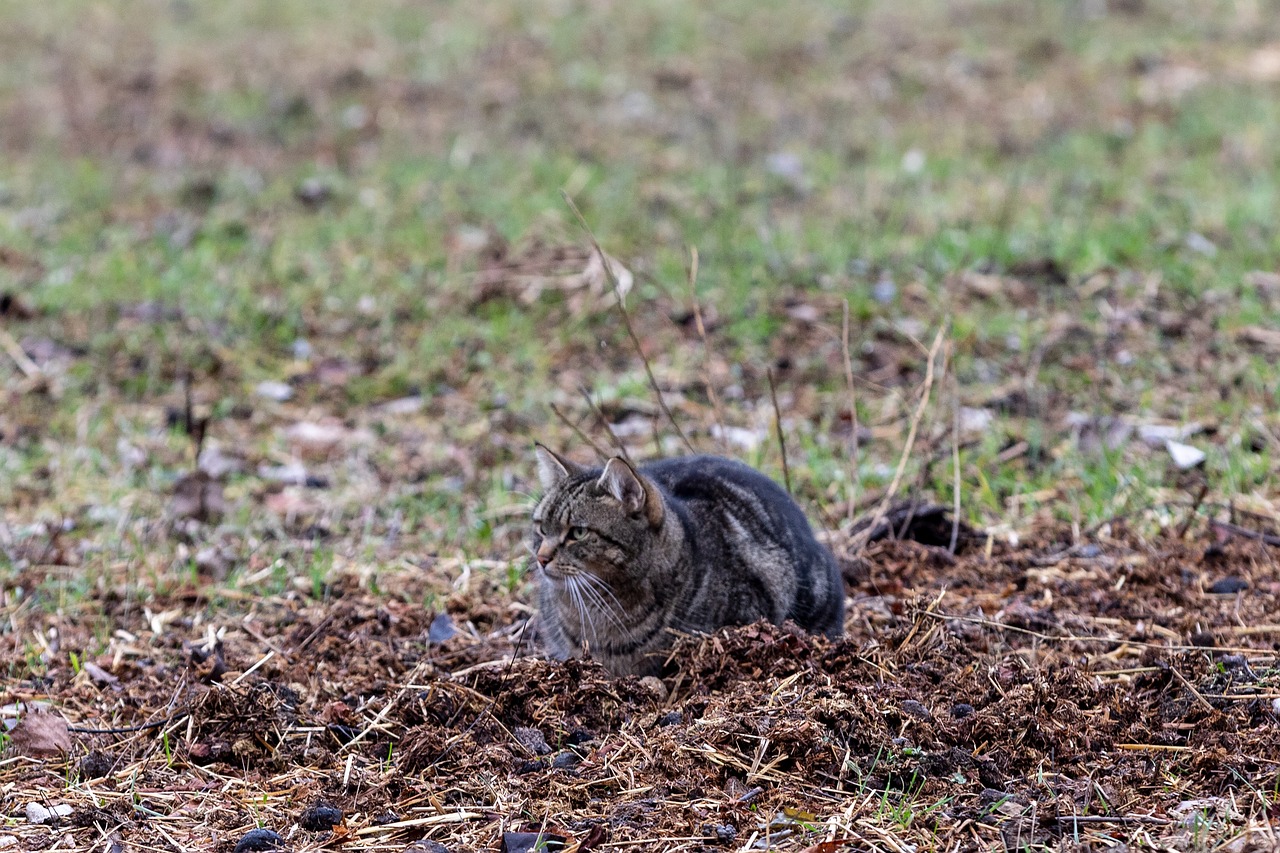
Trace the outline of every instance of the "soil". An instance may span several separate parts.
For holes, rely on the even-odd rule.
[[[142,613],[122,599],[107,603],[119,639],[114,656],[51,671],[47,679],[11,691],[10,701],[53,703],[71,721],[74,744],[68,758],[11,757],[2,771],[8,800],[72,805],[70,817],[7,827],[25,848],[246,850],[272,839],[293,849],[480,851],[533,849],[539,837],[553,849],[736,850],[937,849],[1106,847],[1122,841],[1189,845],[1206,829],[1243,850],[1265,838],[1248,830],[1267,818],[1280,776],[1280,677],[1276,665],[1280,554],[1273,545],[1221,527],[1182,539],[1139,542],[1117,522],[1073,543],[1068,535],[1012,546],[967,532],[958,553],[912,540],[876,541],[854,560],[839,541],[849,583],[847,635],[838,643],[761,623],[678,642],[663,679],[609,679],[594,662],[541,660],[527,606],[492,589],[459,589],[440,613],[350,586],[332,588],[323,606],[289,594],[255,603],[240,615],[204,621],[208,603],[188,590]],[[25,611],[13,636],[48,636],[56,617]],[[52,637],[70,647],[81,627],[61,623]]]

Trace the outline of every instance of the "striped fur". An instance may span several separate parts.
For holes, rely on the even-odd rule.
[[[614,674],[658,672],[676,632],[705,632],[764,619],[777,623],[790,619],[806,630],[838,638],[843,630],[844,586],[831,552],[817,542],[802,511],[778,484],[744,464],[711,455],[653,462],[634,469],[617,457],[598,468],[582,468],[539,445],[537,449],[539,476],[546,493],[534,509],[531,542],[539,585],[540,632],[551,653],[562,660],[587,649]]]

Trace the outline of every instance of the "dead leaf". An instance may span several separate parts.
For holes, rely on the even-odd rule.
[[[284,435],[291,448],[302,458],[315,460],[329,458],[347,438],[349,431],[340,424],[332,422],[313,422],[304,421],[293,424],[285,430]]]
[[[94,682],[106,685],[116,685],[120,681],[117,677],[91,661],[87,661],[83,663],[82,668]]]
[[[258,384],[254,390],[257,395],[276,402],[284,402],[292,398],[294,394],[294,389],[288,383],[274,380],[266,380]]]
[[[802,850],[800,853],[835,853],[841,847],[854,842],[855,839],[849,838],[843,838],[820,842]]]
[[[1270,354],[1280,355],[1280,330],[1257,326],[1250,326],[1240,329],[1237,333],[1237,340]]]
[[[43,758],[52,758],[69,753],[72,745],[67,722],[60,715],[46,709],[35,707],[27,710],[10,733],[10,750],[15,754]]]
[[[1205,462],[1206,456],[1205,452],[1192,446],[1171,440],[1167,440],[1165,446],[1176,466],[1181,470],[1187,470],[1200,466]]]
[[[189,518],[199,521],[216,521],[224,515],[227,509],[222,485],[203,470],[196,470],[183,476],[175,483],[173,495],[170,501],[170,511],[177,518]]]

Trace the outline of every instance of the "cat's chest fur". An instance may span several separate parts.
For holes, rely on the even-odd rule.
[[[677,633],[698,633],[763,619],[778,623],[790,618],[804,629],[836,637],[842,632],[844,587],[831,553],[817,542],[800,508],[775,482],[743,464],[711,455],[655,462],[635,468],[617,457],[598,468],[581,467],[538,446],[539,477],[546,492],[534,510],[531,541],[538,584],[541,635],[551,654],[562,659],[588,650],[614,674],[657,672]]]

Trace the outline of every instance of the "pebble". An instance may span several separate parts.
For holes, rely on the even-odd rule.
[[[325,802],[319,802],[305,810],[299,818],[299,824],[303,830],[315,832],[330,830],[344,821],[343,811]]]
[[[48,807],[36,802],[27,803],[25,811],[28,822],[34,824],[43,824],[70,816],[73,811],[72,805],[60,804]]]
[[[255,389],[256,395],[278,402],[284,402],[292,398],[294,392],[292,387],[284,382],[268,380],[259,383]]]
[[[901,708],[904,712],[914,717],[921,719],[930,719],[932,715],[928,708],[922,703],[916,700],[911,699],[903,701]]]
[[[551,753],[552,749],[547,743],[542,732],[535,728],[529,727],[515,727],[512,732],[516,740],[534,755],[542,756]]]
[[[581,759],[578,755],[570,751],[564,751],[557,755],[552,762],[552,767],[556,769],[569,769],[574,767],[580,763]]]
[[[432,643],[442,643],[455,636],[458,632],[448,612],[440,612],[433,619],[428,630],[428,641]]]
[[[114,766],[113,760],[107,755],[99,751],[91,751],[81,758],[78,764],[79,771],[82,778],[87,779],[101,778],[109,774]]]
[[[507,832],[503,834],[501,853],[529,853],[562,850],[566,839],[560,836],[548,833]]]
[[[233,853],[257,853],[261,851],[278,851],[286,849],[286,844],[283,838],[273,831],[259,828],[251,830],[244,835],[237,843],[234,848]]]
[[[1217,581],[1210,587],[1210,593],[1215,594],[1234,594],[1245,590],[1249,588],[1248,582],[1240,578],[1232,576],[1224,578]]]
[[[965,703],[956,703],[951,709],[951,716],[956,719],[963,719],[973,715],[976,711],[972,705]]]

